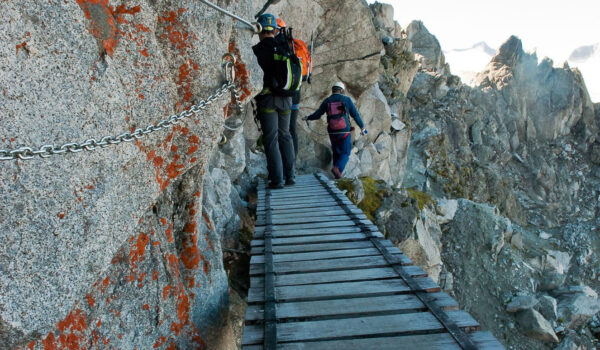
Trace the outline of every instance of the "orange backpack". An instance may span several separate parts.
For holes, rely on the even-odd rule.
[[[302,76],[305,78],[312,70],[312,62],[309,49],[304,41],[294,38],[293,40],[294,50],[297,57],[300,58],[302,66]]]

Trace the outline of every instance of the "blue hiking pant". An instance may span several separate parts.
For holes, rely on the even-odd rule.
[[[347,136],[341,135],[330,135],[330,140],[332,148],[333,158],[333,166],[337,167],[342,173],[348,161],[352,146],[351,134],[347,134]]]

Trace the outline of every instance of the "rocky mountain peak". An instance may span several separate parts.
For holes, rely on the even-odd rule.
[[[522,41],[517,37],[513,35],[505,42],[501,45],[496,55],[492,58],[491,62],[500,63],[512,67],[516,66],[520,59],[525,53],[523,49]]]
[[[446,62],[439,42],[435,36],[428,31],[422,21],[412,21],[406,29],[408,38],[412,43],[412,51],[419,55],[418,58],[421,64],[421,69],[432,71],[442,74],[450,74],[450,69]]]

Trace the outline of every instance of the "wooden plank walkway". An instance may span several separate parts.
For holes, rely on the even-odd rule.
[[[276,190],[266,189],[264,184],[259,185],[256,228],[251,250],[250,277],[251,281],[242,344],[244,350],[275,349],[297,350],[342,349],[505,349],[489,332],[479,332],[479,324],[468,313],[458,310],[458,304],[429,278],[426,273],[387,240],[356,206],[322,174],[298,176],[296,185]]]

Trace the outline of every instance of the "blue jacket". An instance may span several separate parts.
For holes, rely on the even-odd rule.
[[[331,102],[338,102],[340,101],[344,103],[346,110],[355,121],[362,130],[364,128],[364,124],[354,104],[350,98],[342,94],[334,93],[323,101],[318,110],[306,118],[309,120],[315,120],[320,119],[322,115],[326,112],[327,108],[327,104]],[[345,114],[344,118],[346,119],[347,129],[345,130],[334,130],[337,132],[350,131],[350,122],[348,114]],[[328,124],[328,131],[333,133],[333,130],[330,130]],[[328,123],[329,121],[329,115],[328,117]]]

